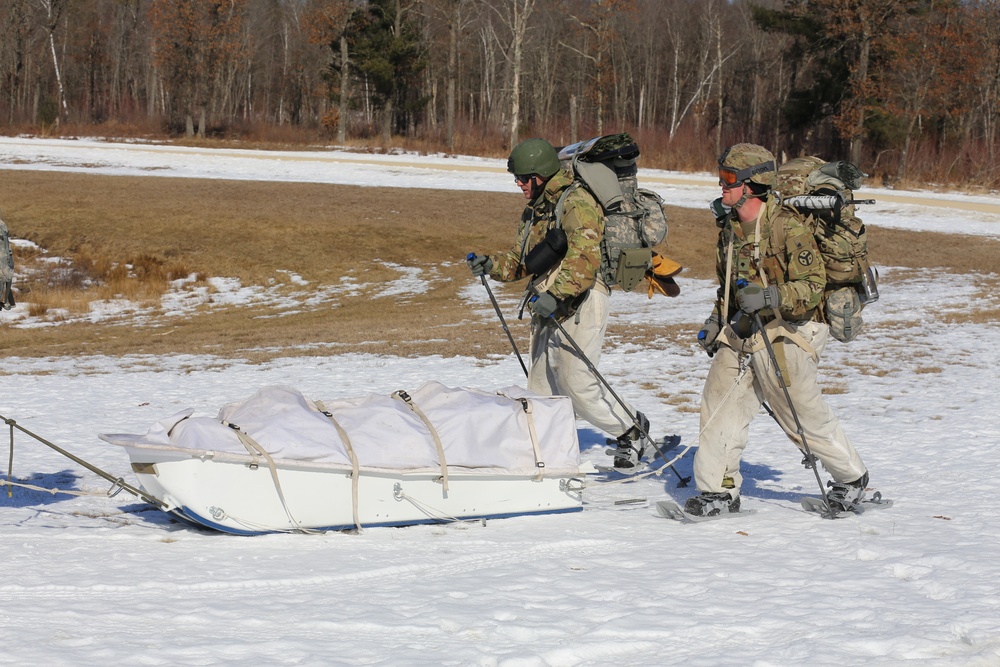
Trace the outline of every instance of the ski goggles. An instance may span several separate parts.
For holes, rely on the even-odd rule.
[[[746,181],[756,174],[775,170],[775,166],[774,161],[768,161],[750,167],[738,170],[727,166],[720,165],[718,170],[720,186],[729,188]]]

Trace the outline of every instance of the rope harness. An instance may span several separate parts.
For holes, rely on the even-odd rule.
[[[7,487],[8,498],[12,497],[12,491],[15,486],[38,491],[45,491],[54,494],[61,493],[71,495],[82,496],[101,495],[94,493],[47,488],[15,482],[12,475],[14,452],[14,429],[18,430],[108,481],[113,484],[105,494],[108,497],[114,497],[123,490],[162,509],[166,509],[166,504],[158,499],[127,483],[120,477],[116,477],[81,458],[76,456],[18,424],[15,420],[0,415],[0,419],[9,426],[9,460],[7,478],[1,484]]]

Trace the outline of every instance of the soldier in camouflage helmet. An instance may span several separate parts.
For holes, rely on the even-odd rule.
[[[508,161],[508,169],[527,200],[513,245],[508,251],[491,255],[470,256],[469,264],[474,276],[488,275],[493,279],[508,282],[530,277],[538,297],[528,302],[532,315],[528,389],[541,395],[565,395],[571,398],[576,415],[616,438],[615,467],[633,468],[642,456],[641,434],[626,409],[613,398],[551,321],[554,316],[594,365],[598,362],[608,319],[610,290],[599,277],[604,219],[597,201],[584,187],[571,188],[574,174],[562,168],[555,148],[543,139],[528,139],[514,148]],[[635,413],[638,419],[648,434],[648,423],[641,413]],[[555,212],[561,197],[563,201],[561,220],[557,220]]]
[[[794,419],[797,415],[810,448],[833,478],[827,495],[834,509],[845,511],[864,498],[869,473],[822,394],[817,382],[817,362],[829,336],[818,310],[826,281],[825,270],[812,232],[803,216],[771,194],[776,168],[774,157],[766,148],[750,144],[736,144],[719,156],[718,173],[722,190],[721,203],[728,213],[716,220],[721,229],[717,246],[717,272],[720,285],[712,312],[698,335],[698,342],[713,359],[702,395],[700,440],[694,463],[694,476],[701,494],[686,501],[685,511],[704,516],[740,511],[740,460],[747,441],[749,423],[767,400],[779,424],[796,446],[802,447]],[[774,356],[794,407],[794,417],[762,335],[773,342]],[[754,330],[752,313],[759,315],[765,331]],[[783,243],[770,243],[776,235]]]

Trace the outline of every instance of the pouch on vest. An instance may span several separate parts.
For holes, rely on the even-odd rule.
[[[528,274],[537,276],[545,273],[562,261],[568,250],[568,241],[565,232],[559,226],[547,230],[545,237],[528,252],[524,258],[523,264]]]
[[[849,342],[855,338],[862,332],[864,324],[861,316],[862,304],[857,289],[852,285],[828,291],[824,299],[824,315],[830,330],[830,334],[837,340],[843,342]]]
[[[622,248],[619,255],[615,278],[616,283],[625,291],[632,291],[646,278],[647,272],[652,266],[652,249],[647,247],[638,248]]]

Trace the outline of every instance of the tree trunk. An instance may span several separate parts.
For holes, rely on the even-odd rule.
[[[868,72],[868,67],[871,50],[872,35],[865,29],[860,46],[857,71],[855,79],[855,90],[858,97],[855,102],[859,106],[855,111],[855,120],[850,143],[850,161],[857,165],[861,163],[863,144],[865,116],[866,95]]]
[[[64,86],[55,43],[54,38],[54,33],[58,24],[59,19],[60,7],[53,7],[53,0],[45,0],[44,5],[46,11],[48,39],[58,92],[58,112],[55,123],[58,128],[62,118],[67,115],[68,111]]]
[[[575,143],[579,141],[579,127],[577,98],[575,94],[570,97],[570,143]]]
[[[349,76],[348,69],[349,65],[347,36],[342,34],[340,38],[341,71],[340,76],[340,88],[339,95],[337,140],[339,144],[345,145],[347,133],[348,95]]]
[[[394,105],[391,97],[387,99],[382,111],[382,126],[381,131],[382,137],[382,141],[385,147],[388,147],[391,141],[394,110]]]
[[[446,139],[449,152],[454,152],[455,148],[456,84],[457,76],[458,41],[458,35],[460,27],[460,19],[459,15],[460,5],[456,3],[452,14],[449,18],[449,42],[447,63],[446,120]]]
[[[512,73],[510,119],[510,145],[511,151],[519,142],[520,108],[520,84],[524,41],[528,25],[528,20],[532,12],[535,0],[514,0],[511,24],[512,32]]]

